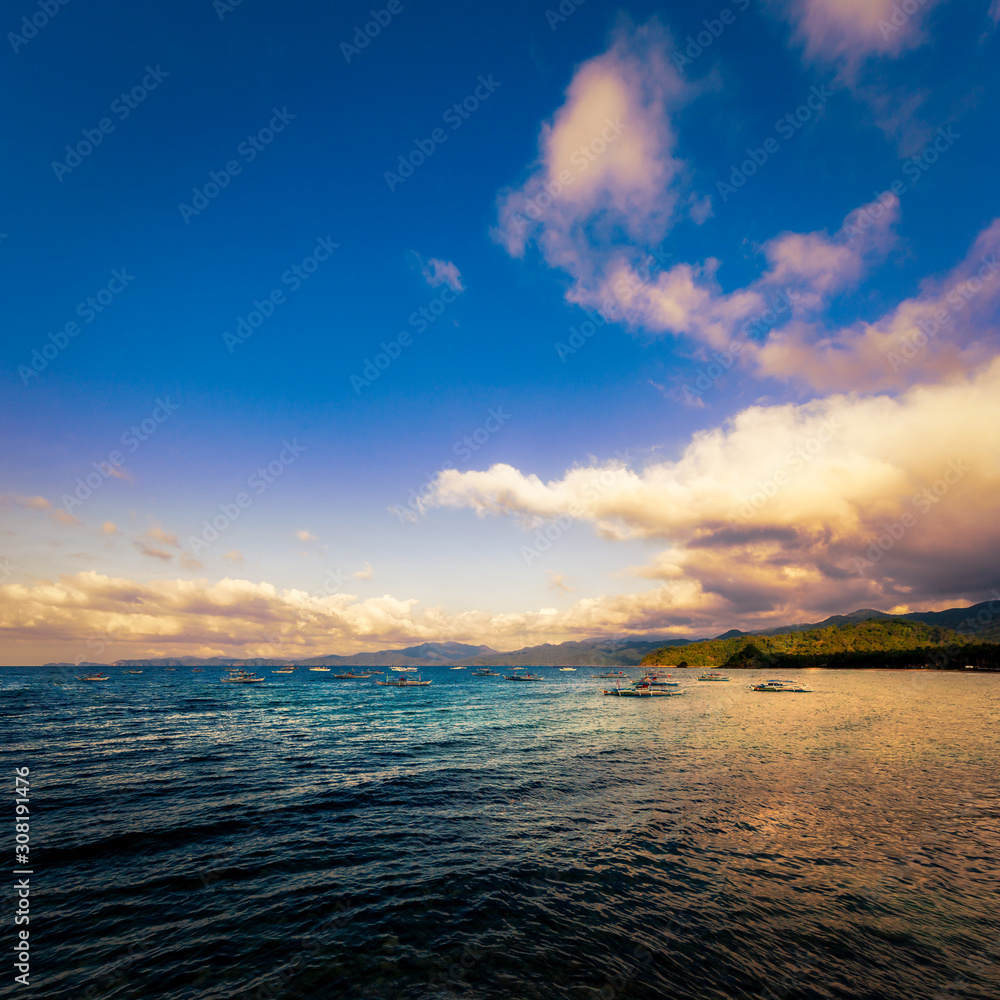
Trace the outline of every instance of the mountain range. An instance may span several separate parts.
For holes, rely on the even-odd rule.
[[[274,666],[295,663],[305,666],[325,666],[336,667],[407,665],[429,667],[436,665],[459,666],[545,666],[550,665],[612,667],[638,665],[645,655],[655,650],[715,639],[722,640],[754,635],[773,636],[815,629],[857,624],[872,619],[898,619],[951,629],[974,637],[979,642],[1000,642],[1000,609],[992,610],[998,602],[983,602],[970,607],[893,615],[874,609],[860,609],[845,615],[834,615],[820,622],[791,624],[748,632],[732,629],[717,636],[686,639],[665,636],[636,638],[624,637],[582,640],[525,647],[511,652],[500,652],[486,645],[472,645],[452,641],[423,643],[415,646],[342,656],[331,654],[300,660],[279,658],[181,657],[118,660],[109,665],[123,667],[160,666]],[[51,666],[73,664],[45,664]]]

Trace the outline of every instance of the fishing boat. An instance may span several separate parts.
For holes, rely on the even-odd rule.
[[[265,681],[265,678],[257,676],[255,672],[249,672],[241,668],[228,668],[228,676],[222,678],[222,682],[227,683],[236,683],[240,684],[261,683]]]
[[[332,668],[321,666],[316,666],[308,668],[311,672],[330,672]]]
[[[194,667],[196,668],[192,668],[192,672],[195,673],[200,673],[205,672],[200,668]]]
[[[730,677],[717,672],[710,672],[700,676],[696,680],[703,681],[726,682],[730,681]]]
[[[394,672],[415,672],[418,668],[415,666],[390,666],[390,670]]]
[[[292,674],[296,668],[294,667],[284,667],[272,671],[272,673],[281,674]]]
[[[432,682],[429,680],[422,680],[419,675],[415,678],[403,677],[389,679],[388,674],[383,674],[386,679],[374,682],[379,686],[406,687],[429,686]]]
[[[78,676],[76,680],[91,682],[102,681],[106,681],[110,679],[109,675],[106,675],[99,672],[88,674],[82,677]]]
[[[498,677],[503,676],[498,672],[493,671],[489,668],[482,668],[473,671],[472,676],[477,677]]]
[[[140,670],[130,669],[122,672],[132,674],[134,675],[137,674],[142,674],[144,670]]]
[[[559,668],[560,672],[573,672],[577,669],[574,667],[561,667]]]
[[[633,683],[634,688],[642,686],[660,688],[667,688],[680,687],[680,683],[672,681],[671,679],[663,680],[656,674],[650,674]]]
[[[505,680],[510,681],[540,681],[543,679],[538,675],[534,674],[524,668],[515,668],[513,675],[503,675]]]
[[[596,675],[593,676],[598,679],[604,679],[627,680],[631,682],[632,678],[624,671],[620,670],[619,671],[611,672],[611,671]]]
[[[782,680],[783,679],[771,679],[755,684],[749,686],[750,690],[758,692],[775,693],[812,693],[812,689],[798,682]]]
[[[681,691],[673,691],[665,689],[645,686],[625,688],[616,687],[610,690],[602,690],[603,696],[632,697],[667,697],[680,696],[685,692]]]

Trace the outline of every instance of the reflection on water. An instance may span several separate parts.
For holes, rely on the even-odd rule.
[[[648,701],[601,698],[588,671],[565,675],[546,668],[543,684],[515,685],[440,669],[429,688],[394,690],[312,674],[234,690],[214,676],[147,670],[98,685],[68,683],[41,669],[0,668],[6,764],[31,766],[37,895],[31,930],[38,997],[362,997],[395,998],[829,997],[994,998],[1000,947],[996,898],[1000,861],[998,766],[1000,675],[810,671],[811,695],[752,694],[738,671],[730,684],[698,684],[684,676],[685,697]]]

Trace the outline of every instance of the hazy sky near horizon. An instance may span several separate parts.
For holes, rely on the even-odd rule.
[[[861,607],[912,610],[976,603],[1000,585],[1000,199],[997,192],[1000,1],[752,0],[690,4],[375,2],[338,4],[194,0],[133,6],[26,1],[4,14],[0,74],[5,122],[0,250],[5,302],[0,355],[0,660],[10,663],[173,655],[314,655],[451,639],[503,648],[611,634],[695,635],[819,618]]]

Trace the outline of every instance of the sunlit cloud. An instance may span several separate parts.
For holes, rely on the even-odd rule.
[[[107,521],[102,524],[101,529],[102,533],[106,535],[113,536],[119,534],[118,529],[114,522]]]
[[[375,574],[373,569],[370,564],[371,563],[366,562],[364,568],[353,573],[351,575],[354,579],[365,580],[373,578]]]
[[[135,541],[134,545],[137,550],[144,555],[163,560],[169,560],[173,558],[172,554],[162,549],[147,544],[141,541]]]
[[[464,288],[459,270],[453,262],[431,257],[422,267],[422,275],[430,287],[438,287],[446,285],[456,292],[463,292]]]
[[[244,558],[243,554],[238,549],[233,549],[228,552],[224,553],[221,558],[225,559],[231,562],[235,565],[239,565],[243,562]]]
[[[295,532],[296,537],[303,542],[317,541],[317,536],[307,529],[300,529]]]

